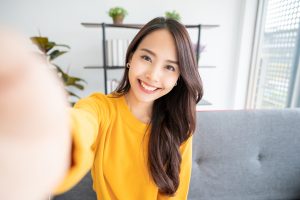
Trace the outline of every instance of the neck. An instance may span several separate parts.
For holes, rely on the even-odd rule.
[[[135,98],[133,94],[130,93],[130,90],[125,96],[126,102],[130,111],[132,112],[134,116],[144,123],[149,123],[151,119],[152,110],[153,102],[143,102],[139,101]]]

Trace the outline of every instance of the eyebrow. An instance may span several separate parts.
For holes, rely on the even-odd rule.
[[[143,51],[147,52],[153,56],[156,57],[156,54],[152,51],[148,49],[144,48],[140,50]],[[179,65],[177,64],[179,64],[178,61],[175,61],[167,59],[166,61],[172,63]]]

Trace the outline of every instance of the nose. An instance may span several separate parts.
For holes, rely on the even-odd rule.
[[[161,75],[160,69],[159,66],[153,66],[151,67],[150,67],[146,74],[146,78],[151,82],[158,82]]]

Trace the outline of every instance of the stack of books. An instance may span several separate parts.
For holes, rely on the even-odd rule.
[[[125,66],[125,60],[127,49],[131,41],[128,39],[109,39],[111,40],[106,40],[106,51],[107,59],[106,57],[108,67],[117,66]]]
[[[107,80],[107,94],[109,94],[114,91],[117,87],[119,85],[120,81],[116,79],[110,79],[112,80]]]

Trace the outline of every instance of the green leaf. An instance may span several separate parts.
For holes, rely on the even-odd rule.
[[[46,53],[47,53],[53,48],[56,46],[56,43],[52,42],[49,41],[46,45],[45,49],[46,47]]]
[[[77,77],[69,76],[67,73],[63,72],[63,71],[58,65],[54,64],[54,65],[57,69],[58,73],[61,73],[62,77],[63,80],[65,85],[68,86],[73,86],[77,88],[82,90],[83,88],[84,90],[84,86],[82,84],[76,83],[82,81],[83,82],[87,84],[87,82],[83,79]]]
[[[59,47],[63,48],[70,49],[70,46],[62,44],[56,44],[55,42],[49,41],[47,37],[42,37],[38,36],[40,37],[31,37],[32,42],[36,44],[41,51],[42,51],[49,56],[50,61],[52,61],[58,57],[68,52],[69,51],[64,51],[58,49],[60,48],[56,48],[54,47]],[[84,89],[84,85],[81,83],[87,83],[86,81],[80,78],[76,77],[70,76],[62,70],[59,66],[52,62],[50,63],[55,66],[57,71],[57,72],[64,83],[66,91],[70,94],[69,95],[77,98],[80,99],[80,97],[74,93],[69,91],[68,91],[67,87],[71,86],[76,88],[82,90]]]
[[[51,61],[64,54],[68,52],[67,51],[63,51],[55,50],[53,51],[49,54],[50,58],[50,62]]]
[[[57,65],[52,63],[52,65],[53,65],[57,68],[58,72],[63,73],[64,73],[61,68]]]
[[[76,77],[69,76],[69,78],[68,82],[72,84],[72,83],[76,83],[77,81],[81,81],[86,83],[86,84],[88,83],[84,80],[80,78]]]
[[[75,82],[82,81],[84,80],[81,79],[76,77],[68,76],[66,83],[67,86],[73,86],[74,85],[75,86],[77,84],[79,84]],[[79,86],[80,88],[82,87],[80,86]]]
[[[74,93],[70,91],[67,90],[67,91],[69,94],[69,95],[77,98],[80,99],[80,97]]]
[[[78,89],[83,90],[84,88],[84,86],[83,85],[78,83],[73,83],[75,84],[70,85]]]
[[[70,49],[70,46],[62,44],[56,44],[55,42],[49,41],[47,37],[31,37],[31,39],[39,48],[39,49],[45,53],[48,53],[52,48],[57,47],[64,47]]]
[[[70,49],[71,49],[70,46],[62,44],[57,44],[54,46],[60,47],[64,47]]]
[[[61,77],[65,85],[66,85],[66,83],[68,79],[69,76],[64,72],[63,71],[58,65],[52,63],[52,66],[53,64],[56,68],[58,74],[59,72],[61,75]]]
[[[33,43],[37,45],[39,49],[45,53],[47,52],[47,46],[49,42],[48,38],[46,37],[32,37],[30,38]]]

